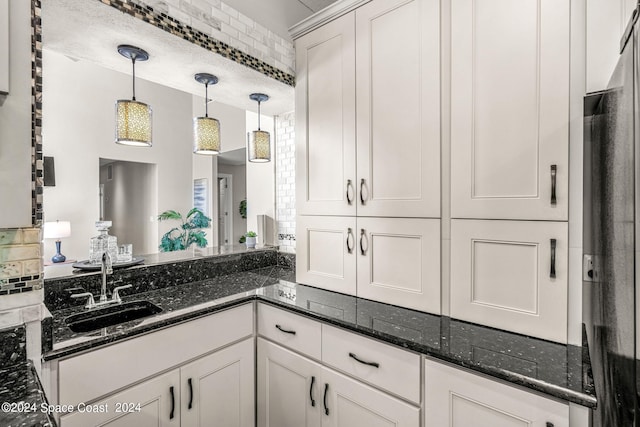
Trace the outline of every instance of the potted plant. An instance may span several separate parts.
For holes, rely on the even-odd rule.
[[[245,235],[246,239],[245,243],[248,249],[249,248],[255,248],[257,235],[256,233],[252,231],[248,231]]]
[[[205,215],[202,211],[197,208],[192,208],[184,219],[181,214],[173,210],[168,210],[162,213],[158,216],[158,220],[178,220],[182,221],[181,226],[173,228],[162,236],[159,248],[160,252],[167,252],[187,249],[194,243],[199,247],[206,247],[207,243],[206,234],[201,228],[210,228],[211,219]]]

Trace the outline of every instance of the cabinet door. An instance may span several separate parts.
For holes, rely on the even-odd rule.
[[[568,220],[568,182],[570,19],[569,0],[457,0],[451,3],[451,155],[452,217],[459,218]],[[555,203],[551,200],[555,181]],[[555,165],[555,179],[551,170]]]
[[[425,363],[425,427],[439,427],[444,426],[457,427],[480,426],[520,427],[569,427],[569,409],[568,405],[510,386],[464,371],[428,360]]]
[[[322,427],[352,427],[356,426],[379,427],[420,427],[420,409],[348,377],[326,368],[323,368],[323,400],[318,403],[322,404],[323,418]]]
[[[356,215],[355,196],[355,58],[354,13],[349,13],[296,40],[296,112],[296,186],[297,212],[301,215]]]
[[[356,10],[357,140],[358,216],[433,217],[440,217],[440,21],[439,0],[375,0]]]
[[[322,369],[320,365],[268,341],[258,338],[258,374],[257,383],[258,397],[257,402],[259,427],[320,427],[321,423],[322,389]]]
[[[567,338],[567,299],[568,225],[563,222],[452,220],[451,229],[451,317],[564,343]]]
[[[132,426],[141,427],[180,427],[180,375],[177,369],[117,393],[108,398],[90,405],[84,411],[62,416],[59,423],[61,427],[128,427]],[[86,410],[93,409],[92,413]]]
[[[356,218],[343,217],[298,216],[296,223],[297,255],[296,262],[296,280],[301,283],[315,286],[338,292],[355,295],[356,291],[356,249],[357,251]]]
[[[180,369],[180,374],[182,385],[182,427],[202,426],[249,427],[254,425],[254,340],[250,338],[188,364]]]
[[[440,219],[388,218],[363,218],[359,217],[357,221],[358,228],[357,263],[357,296],[364,298],[371,299],[433,313],[440,314]]]

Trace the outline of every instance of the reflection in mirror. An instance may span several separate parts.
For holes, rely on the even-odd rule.
[[[71,222],[73,234],[63,242],[68,260],[87,260],[89,239],[96,234],[94,223],[102,217],[113,222],[110,234],[115,235],[120,243],[132,243],[134,256],[158,252],[158,239],[174,225],[157,221],[157,215],[166,210],[175,210],[185,214],[198,203],[212,220],[212,227],[206,231],[209,247],[236,243],[247,230],[260,231],[260,215],[275,219],[274,182],[274,162],[262,164],[229,164],[234,155],[246,159],[247,132],[255,130],[257,123],[256,105],[247,97],[251,92],[265,92],[271,96],[262,113],[273,114],[293,110],[293,88],[203,49],[98,2],[82,3],[82,11],[69,2],[43,1],[43,134],[43,154],[55,158],[56,185],[44,188],[43,196],[45,220],[65,219]],[[132,43],[148,51],[151,59],[136,65],[136,96],[153,108],[153,146],[148,148],[120,146],[114,143],[115,100],[131,98],[131,68],[117,52],[116,46],[122,43]],[[220,121],[222,149],[220,156],[192,155],[192,118],[202,116],[204,109],[201,86],[192,77],[197,72],[209,72],[217,75],[221,81],[209,94],[209,115]],[[155,181],[139,178],[122,183],[118,193],[109,194],[108,184],[100,174],[107,174],[110,164],[112,174],[121,169],[124,177],[154,176]],[[261,126],[275,136],[273,116],[261,115]],[[258,237],[258,244],[275,243],[273,232],[263,227],[264,235]],[[43,254],[46,260],[55,253],[55,244],[46,241]],[[231,190],[219,201],[220,177]],[[246,219],[240,216],[239,203],[247,199]],[[104,200],[100,203],[100,184]],[[75,25],[64,24],[72,18]],[[221,222],[220,212],[227,213]]]
[[[218,212],[219,236],[218,245],[238,244],[242,236],[247,232],[246,211],[244,216],[241,214],[240,205],[242,201],[246,200],[246,147],[221,153],[218,157],[219,214]]]

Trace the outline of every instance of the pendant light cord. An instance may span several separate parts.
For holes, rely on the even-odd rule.
[[[135,93],[135,56],[132,56],[132,60],[133,76],[133,95],[132,100],[134,101],[136,100]]]
[[[262,130],[261,129],[260,124],[260,105],[261,103],[258,99],[258,131]]]
[[[208,117],[208,83],[209,82],[205,83],[205,117]]]

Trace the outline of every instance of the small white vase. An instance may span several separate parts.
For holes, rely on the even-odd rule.
[[[256,237],[246,237],[246,241],[245,241],[247,249],[248,248],[255,248],[256,244]]]

